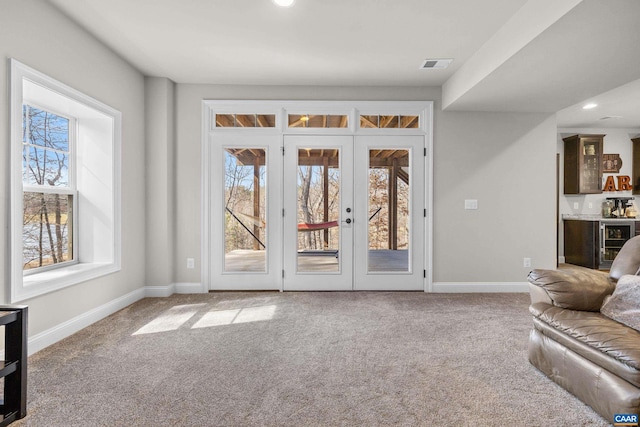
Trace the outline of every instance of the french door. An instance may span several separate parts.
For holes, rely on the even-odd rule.
[[[353,290],[354,213],[353,208],[353,136],[284,136],[284,290]]]
[[[424,286],[425,188],[424,136],[305,136],[284,135],[283,232],[283,290],[422,290]]]
[[[281,289],[282,272],[282,218],[281,214],[282,180],[281,138],[276,135],[242,135],[229,133],[212,138],[209,156],[211,171],[209,216],[211,235],[209,241],[210,290],[244,290]]]

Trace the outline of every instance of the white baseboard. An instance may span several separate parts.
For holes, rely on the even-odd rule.
[[[432,292],[437,293],[515,293],[522,292],[529,293],[528,282],[434,282],[432,285]]]
[[[169,285],[155,286],[145,286],[144,290],[145,292],[145,297],[168,297],[175,293],[175,287],[174,283]]]
[[[86,312],[54,327],[33,336],[28,339],[28,353],[31,355],[69,336],[94,323],[124,308],[145,297],[145,292],[144,287],[136,290],[100,306]]]
[[[183,283],[175,283],[175,293],[181,294],[200,293],[207,293],[209,289],[205,289],[202,283],[192,282],[194,283],[181,282]]]
[[[564,264],[565,262],[565,256],[558,256],[558,263],[560,264]]]
[[[174,294],[184,294],[207,293],[207,289],[203,289],[203,285],[200,283],[173,283],[169,285],[155,286],[145,286],[145,297],[168,297]]]

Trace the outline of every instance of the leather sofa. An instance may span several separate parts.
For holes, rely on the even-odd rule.
[[[585,269],[533,270],[529,275],[531,303],[530,310],[533,316],[533,326],[529,341],[529,361],[551,379],[590,406],[608,421],[613,424],[615,414],[640,414],[640,331],[601,314],[600,310],[607,297],[613,293],[618,282],[633,281],[640,282],[640,247],[640,235],[627,241],[615,259],[608,275],[603,272]]]

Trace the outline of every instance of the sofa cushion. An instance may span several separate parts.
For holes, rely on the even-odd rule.
[[[576,310],[594,311],[595,312],[599,311],[602,305],[604,298],[609,295],[614,291],[615,284],[609,280],[607,276],[601,272],[589,270],[551,270],[537,269],[530,272],[528,278],[530,283],[543,289],[552,301],[554,306]]]
[[[633,275],[624,275],[618,281],[614,293],[606,298],[601,309],[602,314],[618,322],[640,331],[640,277]]]
[[[541,303],[531,305],[531,312],[535,316],[534,326],[543,333],[575,352],[635,385],[640,388],[640,332],[619,323],[608,318],[600,313],[570,310]]]
[[[594,363],[569,349],[565,346],[534,328],[530,334],[528,350],[530,362],[554,381],[589,405],[599,413],[607,420],[613,420],[614,413],[640,414],[640,388],[599,364]],[[545,425],[542,421],[539,425]]]

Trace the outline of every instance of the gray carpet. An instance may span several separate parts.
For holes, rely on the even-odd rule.
[[[332,293],[225,292],[200,295],[177,295],[167,298],[145,299],[30,357],[28,416],[14,426],[394,426],[603,426],[609,424],[577,399],[553,383],[528,363],[526,349],[531,322],[527,294]]]

